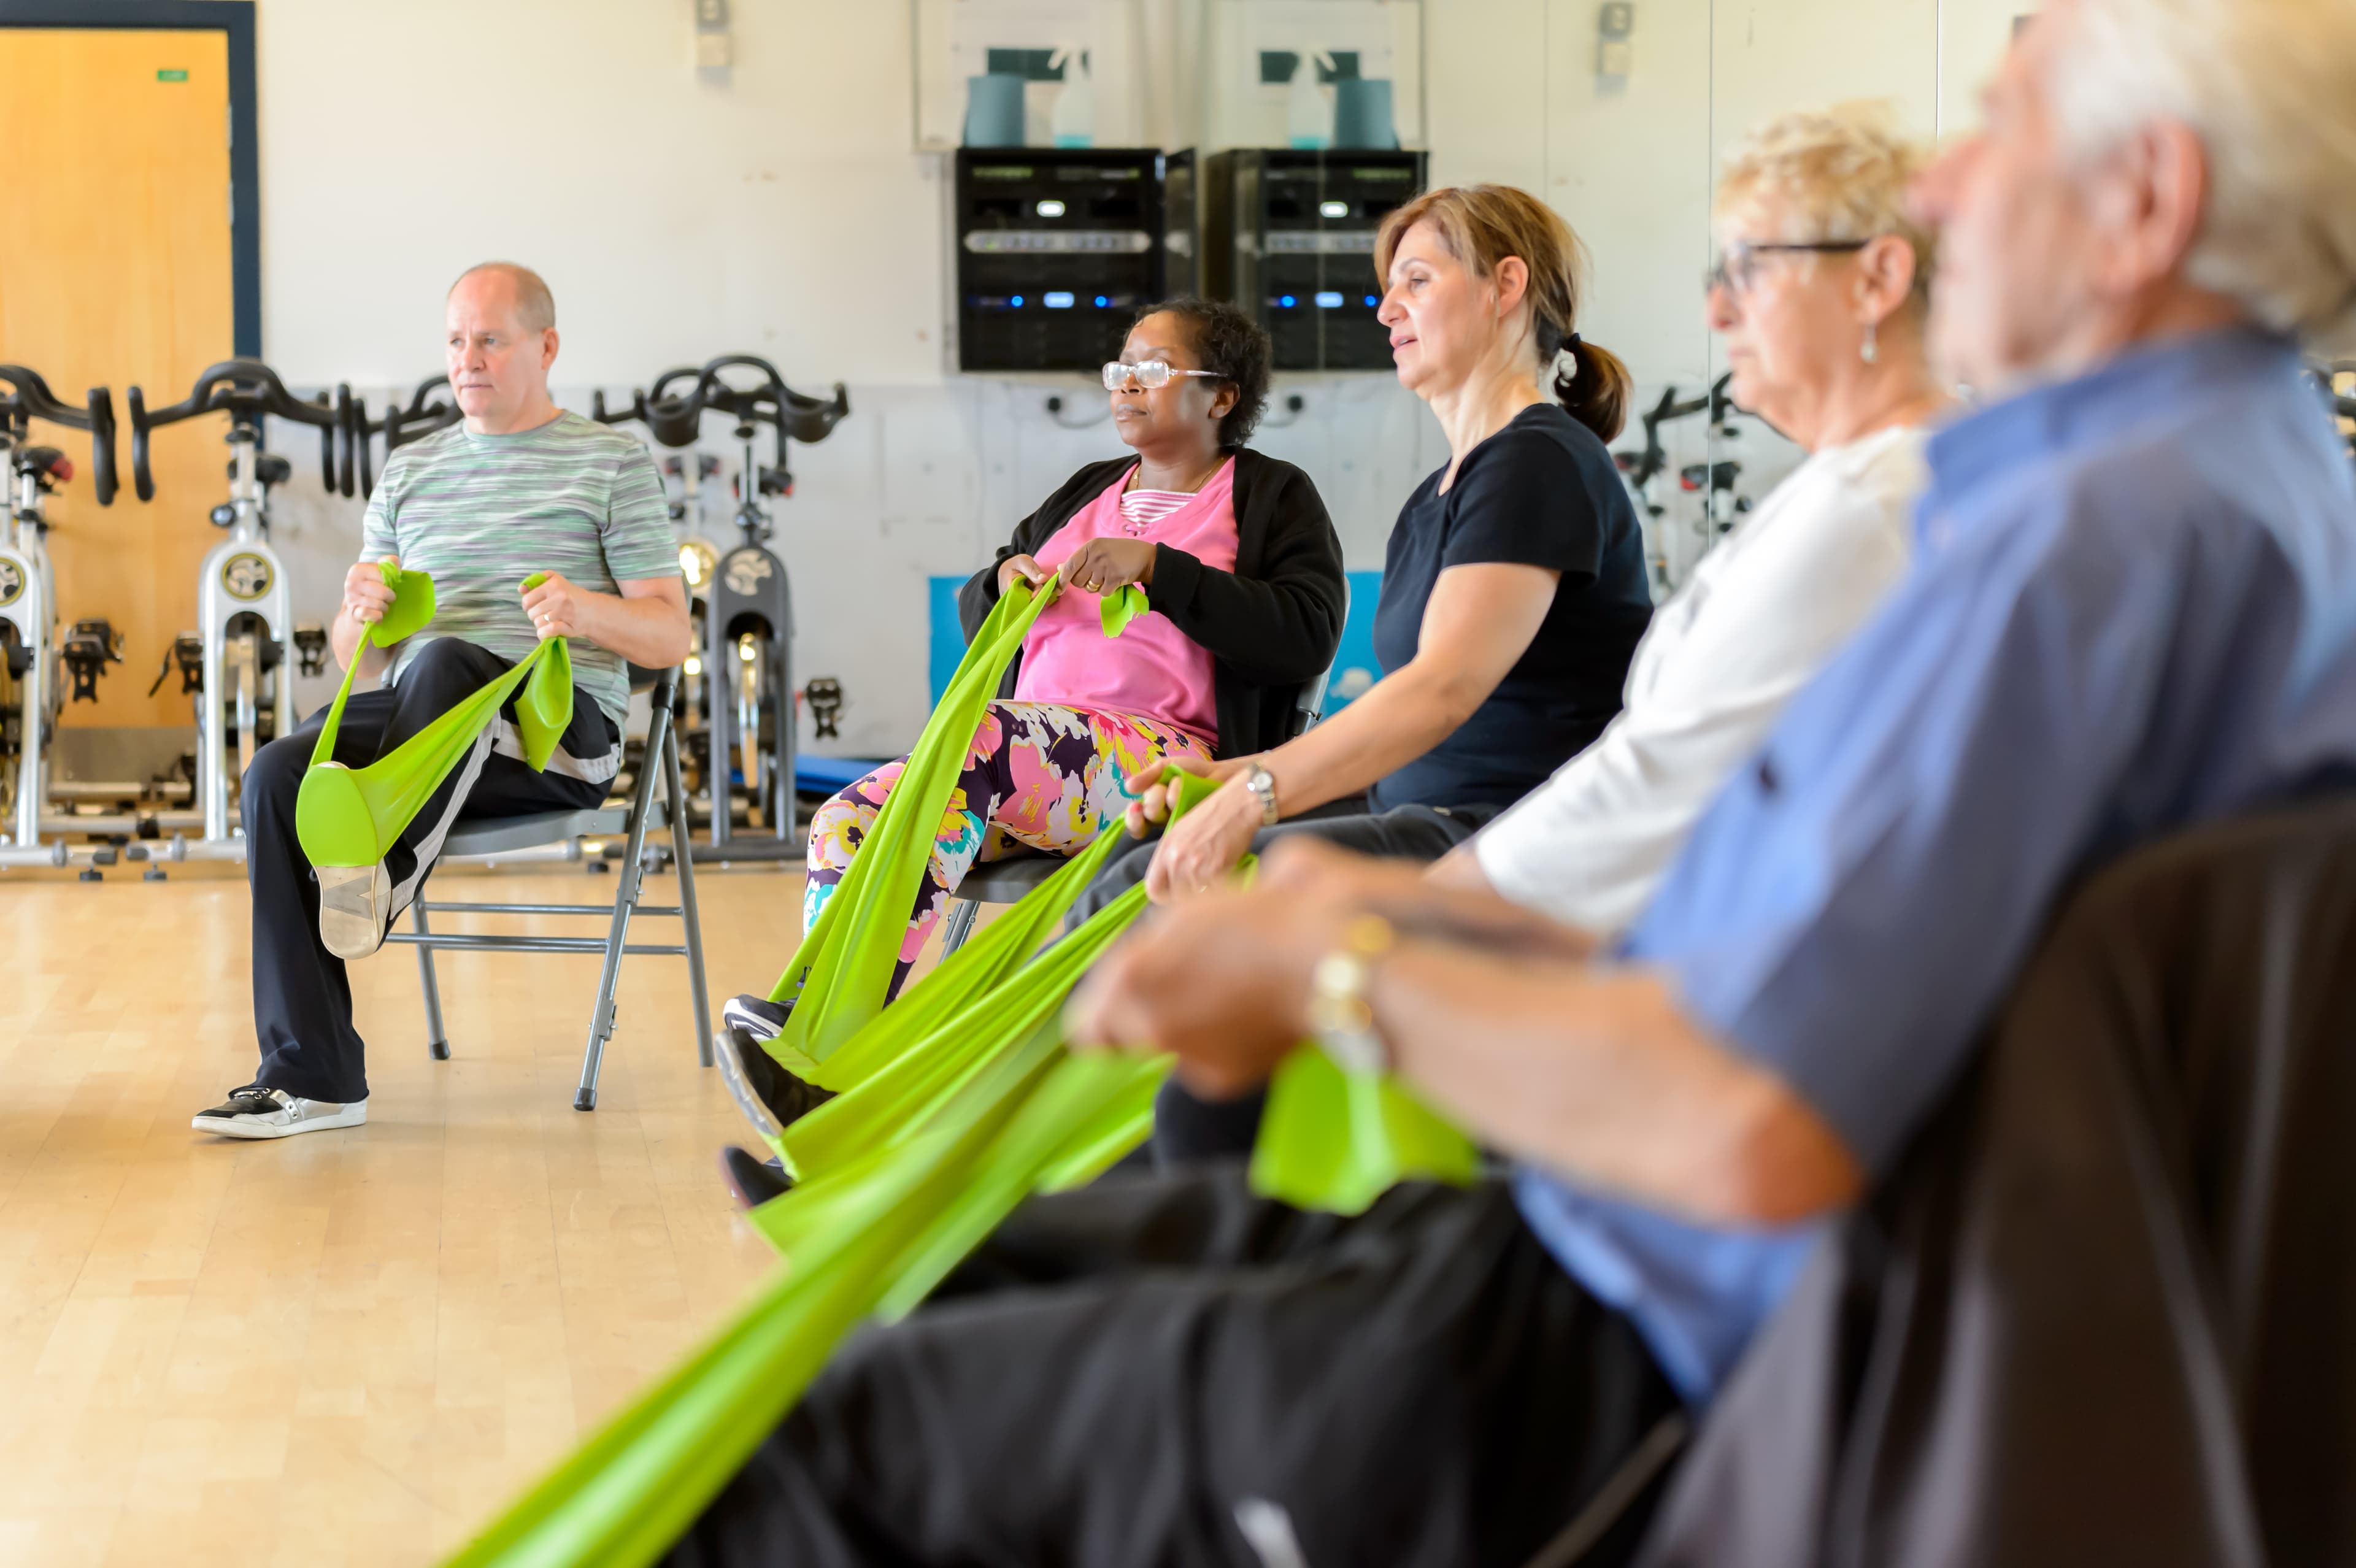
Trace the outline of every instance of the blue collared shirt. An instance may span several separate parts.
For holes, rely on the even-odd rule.
[[[1879,617],[1793,703],[1762,753],[1717,798],[1624,950],[1626,958],[1664,970],[1696,1021],[1801,1093],[1870,1169],[1884,1170],[1958,1073],[2068,883],[2093,864],[2169,831],[2356,776],[2356,478],[2287,342],[2249,331],[2225,331],[2135,352],[2083,378],[2035,389],[1959,421],[1932,440],[1915,568]],[[1630,1317],[1687,1400],[1703,1404],[1796,1276],[1815,1225],[1771,1232],[1704,1228],[1535,1169],[1517,1181],[1524,1216],[1569,1272]]]

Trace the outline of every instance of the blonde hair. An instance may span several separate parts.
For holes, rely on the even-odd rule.
[[[552,329],[556,324],[552,293],[545,281],[533,270],[515,262],[496,261],[475,264],[460,274],[445,293],[445,298],[470,276],[486,272],[497,272],[508,277],[515,287],[518,311],[523,328],[530,333]]]
[[[2356,306],[2356,6],[2348,0],[2080,0],[2036,25],[2066,19],[2076,32],[2047,68],[2047,94],[2063,144],[2083,161],[2095,159],[2154,119],[2179,122],[2198,135],[2206,155],[2210,182],[2201,228],[2185,263],[2190,281],[2233,298],[2270,328],[2327,339],[2346,330]]]
[[[1577,327],[1580,294],[1586,266],[1585,249],[1564,218],[1537,197],[1511,186],[1477,185],[1438,188],[1424,193],[1387,216],[1376,236],[1375,259],[1377,279],[1387,280],[1398,246],[1407,231],[1419,222],[1430,222],[1452,258],[1486,280],[1508,256],[1521,258],[1529,272],[1527,290],[1542,373],[1552,367]],[[1567,411],[1607,443],[1622,432],[1633,389],[1632,378],[1620,358],[1596,345],[1583,341],[1575,347],[1570,373],[1554,372],[1551,389]]]
[[[1728,156],[1717,188],[1713,214],[1721,220],[1742,205],[1760,200],[1780,214],[1783,231],[1771,238],[1786,242],[1865,240],[1886,233],[1905,240],[1915,257],[1912,305],[1926,303],[1936,259],[1936,236],[1908,209],[1908,187],[1928,160],[1929,149],[1899,132],[1891,111],[1882,103],[1859,101],[1783,114],[1754,129]]]

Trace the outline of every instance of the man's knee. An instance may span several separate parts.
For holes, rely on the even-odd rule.
[[[436,707],[453,706],[509,669],[509,661],[473,643],[455,637],[440,637],[427,643],[410,657],[400,672],[398,689],[404,698],[426,701]]]
[[[243,776],[241,786],[241,811],[250,823],[256,808],[290,808],[296,796],[316,741],[316,734],[295,734],[276,739],[260,748]]]

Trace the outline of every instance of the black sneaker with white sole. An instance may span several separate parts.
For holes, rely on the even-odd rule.
[[[742,1112],[765,1139],[781,1136],[786,1126],[836,1095],[794,1075],[769,1055],[764,1044],[738,1026],[724,1030],[716,1060],[723,1080]]]
[[[340,1104],[308,1100],[254,1083],[231,1091],[225,1103],[192,1117],[192,1129],[231,1138],[249,1139],[278,1138],[310,1132],[362,1125],[367,1120],[367,1099]]]
[[[723,1021],[725,1026],[741,1029],[757,1042],[775,1039],[781,1032],[791,1013],[793,1004],[776,1002],[763,997],[746,994],[734,997],[723,1006]]]

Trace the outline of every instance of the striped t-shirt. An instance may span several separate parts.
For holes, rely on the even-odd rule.
[[[433,576],[437,608],[432,624],[399,647],[387,681],[393,684],[419,647],[434,637],[456,635],[513,661],[527,656],[539,639],[520,603],[522,580],[536,571],[555,571],[584,589],[614,595],[622,581],[671,576],[680,570],[660,479],[648,449],[639,441],[568,411],[532,431],[503,435],[474,434],[461,423],[393,453],[369,502],[363,527],[362,558],[398,557],[404,569],[425,571]],[[620,656],[575,637],[569,645],[575,681],[619,727],[626,714],[629,677]]]

